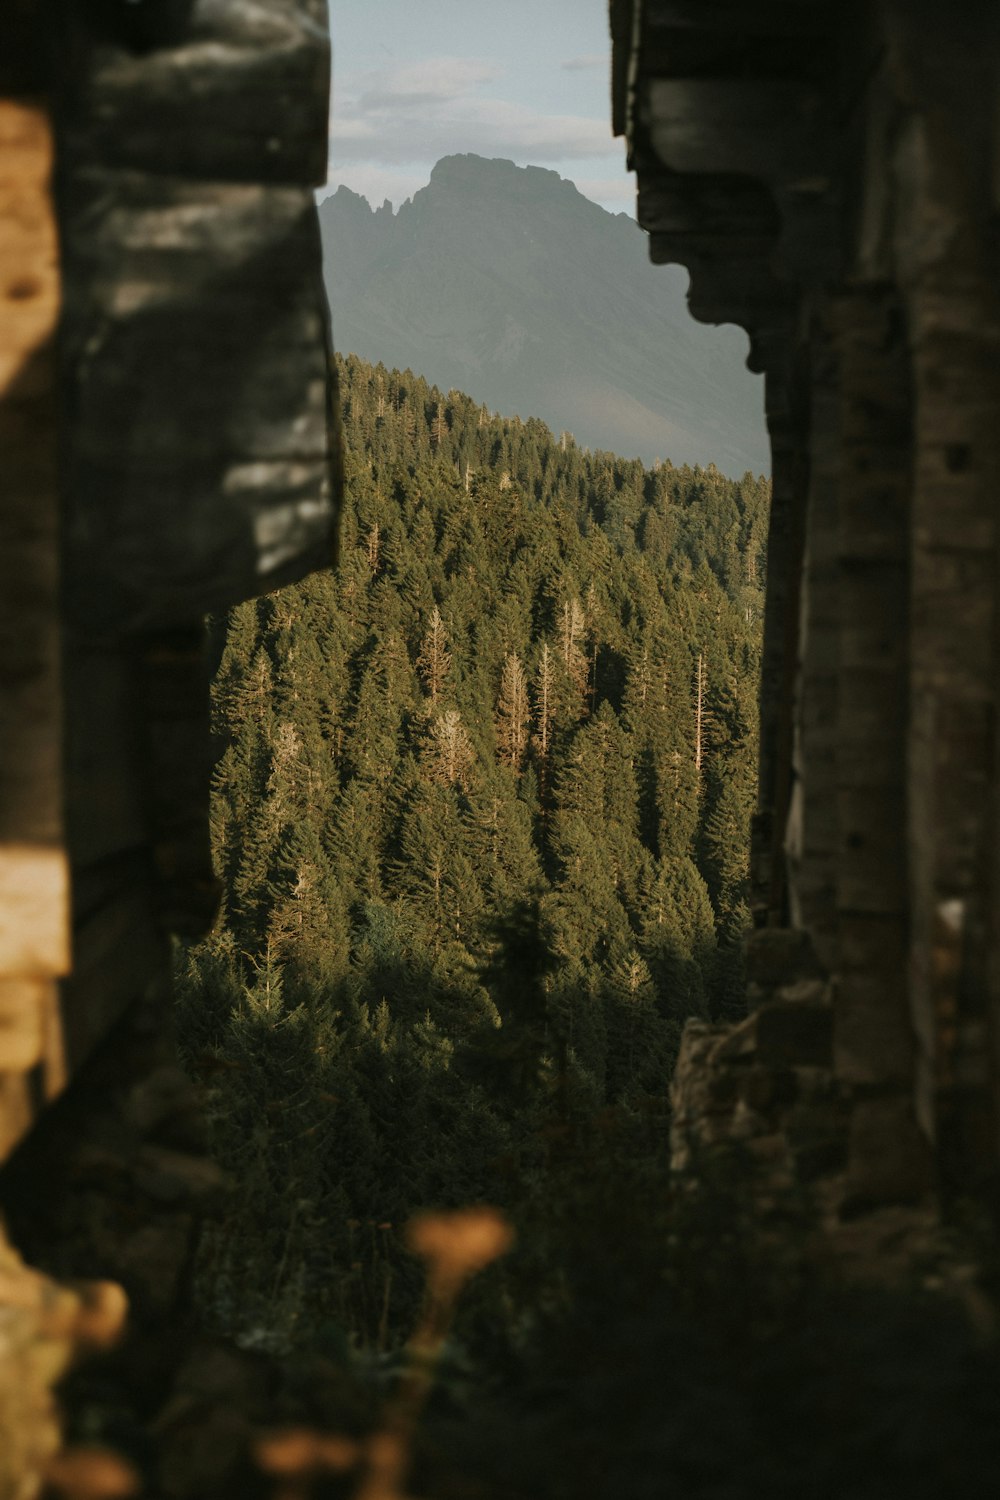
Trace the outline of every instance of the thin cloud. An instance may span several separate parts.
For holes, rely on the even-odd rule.
[[[442,56],[337,78],[331,125],[329,183],[343,182],[375,203],[388,196],[395,205],[425,184],[434,163],[446,155],[471,153],[554,167],[569,177],[575,162],[595,186],[581,184],[581,191],[607,204],[627,206],[631,190],[623,174],[614,185],[611,176],[620,163],[621,148],[613,139],[607,115],[558,114],[496,95],[504,73],[486,59]],[[593,62],[607,63],[607,57],[594,54]]]
[[[363,76],[363,87],[353,104],[360,112],[365,113],[417,105],[441,104],[461,99],[483,84],[496,80],[502,73],[495,66],[476,59],[453,57],[439,57],[377,71]]]
[[[349,80],[338,94],[331,129],[331,167],[366,161],[386,166],[430,160],[458,152],[526,159],[539,162],[609,156],[616,152],[607,120],[579,115],[553,114],[513,101],[482,96],[477,90],[487,79],[486,67],[455,59],[438,59],[374,79],[367,74],[360,89],[351,89]]]
[[[599,68],[606,68],[610,66],[610,59],[608,53],[594,53],[575,57],[565,61],[560,65],[562,70],[570,72],[588,71]]]

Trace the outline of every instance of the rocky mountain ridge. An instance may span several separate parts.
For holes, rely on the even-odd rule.
[[[649,264],[646,238],[627,214],[610,214],[552,171],[463,154],[438,161],[428,185],[394,211],[388,201],[376,209],[344,186],[320,204],[326,273],[338,350],[419,374],[445,388],[459,388],[503,414],[542,417],[555,431],[570,430],[582,445],[641,457],[716,466],[732,476],[768,468],[760,380],[745,369],[746,336],[736,328],[707,329],[692,320],[686,306],[687,271]]]

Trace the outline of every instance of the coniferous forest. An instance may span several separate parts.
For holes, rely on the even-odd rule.
[[[340,363],[348,480],[340,566],[213,621],[215,774],[213,835],[225,906],[211,939],[177,954],[180,1037],[209,1119],[213,1151],[233,1185],[201,1230],[195,1276],[201,1318],[269,1372],[258,1420],[309,1424],[256,1450],[265,1472],[299,1476],[289,1493],[338,1495],[639,1500],[667,1495],[893,1495],[937,1496],[942,1453],[961,1454],[970,1494],[993,1460],[992,1429],[977,1428],[968,1403],[990,1387],[981,1355],[926,1306],[824,1289],[801,1274],[794,1222],[770,1235],[730,1165],[704,1163],[696,1195],[669,1174],[670,1078],[684,1022],[740,1015],[766,531],[768,483],[588,452],[534,420],[504,420],[459,394],[351,357]],[[909,1422],[896,1423],[886,1391],[904,1392]]]
[[[654,1111],[662,1127],[672,1064],[685,1019],[737,1012],[756,754],[756,702],[768,484],[590,453],[536,421],[504,420],[460,395],[349,357],[341,366],[348,473],[340,568],[238,608],[216,627],[214,853],[226,887],[224,921],[208,944],[188,954],[182,980],[194,1065],[212,1069],[223,1157],[249,1152],[255,1184],[245,1203],[274,1245],[259,1292],[263,1322],[326,1299],[347,1335],[389,1343],[396,1328],[390,1230],[379,1230],[357,1266],[360,1225],[396,1225],[418,1206],[504,1197],[501,1181],[547,1103],[591,1117],[608,1108],[635,1122]],[[329,1280],[330,1246],[349,1274]]]

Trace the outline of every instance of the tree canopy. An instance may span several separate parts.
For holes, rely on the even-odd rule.
[[[414,1204],[481,1198],[494,1164],[556,1086],[598,1107],[634,1109],[665,1092],[684,1020],[731,1013],[739,1002],[739,938],[747,922],[747,855],[756,766],[756,706],[768,493],[764,482],[589,453],[536,420],[502,419],[462,395],[351,357],[341,362],[349,495],[339,569],[241,606],[216,625],[222,655],[213,690],[216,772],[213,838],[227,893],[223,924],[208,943],[189,953],[183,977],[189,1044],[259,1073],[233,1072],[226,1084],[236,1102],[218,1115],[235,1151],[253,1139],[269,1194],[329,1225],[373,1217],[390,1222]]]

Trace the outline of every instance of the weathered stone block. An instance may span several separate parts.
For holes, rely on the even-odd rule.
[[[731,1028],[717,1040],[711,1052],[710,1057],[713,1064],[751,1059],[756,1052],[757,1042],[756,1013]]]
[[[845,1202],[848,1207],[915,1200],[929,1191],[931,1184],[931,1164],[928,1143],[920,1131],[908,1096],[901,1094],[881,1098],[856,1101],[851,1114],[848,1149],[849,1160]]]
[[[758,1113],[763,1113],[770,1109],[775,1100],[775,1077],[769,1070],[761,1068],[751,1068],[741,1082],[741,1094],[749,1108]]]
[[[797,1179],[803,1183],[810,1183],[843,1170],[847,1159],[847,1147],[846,1132],[841,1128],[832,1127],[829,1133],[821,1135],[793,1144],[792,1151]]]
[[[844,970],[866,971],[871,974],[885,975],[900,972],[899,955],[905,952],[905,925],[900,915],[846,908],[841,910],[839,920],[839,932],[841,963]]]
[[[749,934],[745,946],[746,971],[749,979],[762,986],[776,986],[803,977],[821,977],[821,970],[807,933],[789,928],[768,927],[759,929]]]
[[[752,1108],[742,1097],[737,1103],[727,1124],[725,1138],[736,1142],[740,1142],[761,1136],[769,1129],[769,1123],[765,1116]]]
[[[69,880],[66,856],[62,848],[31,845],[0,845],[0,974],[11,976],[56,976],[67,972],[69,965]]]
[[[791,1001],[778,1001],[760,1008],[755,1015],[757,1026],[757,1057],[762,1064],[773,1067],[826,1066],[832,1061],[832,1010],[827,1004]]]
[[[0,1071],[22,1072],[32,1068],[42,1060],[45,1041],[45,1011],[50,980],[12,980],[0,978]]]
[[[910,1077],[914,1051],[914,1035],[906,1004],[905,971],[902,964],[894,973],[882,975],[859,971],[848,971],[841,977],[833,1010],[833,1066],[837,1078],[852,1084],[884,1084]]]

